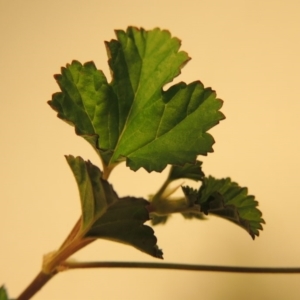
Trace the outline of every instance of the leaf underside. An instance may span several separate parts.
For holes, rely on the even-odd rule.
[[[102,238],[111,240],[130,245],[150,255],[158,258],[162,258],[162,252],[156,244],[157,240],[151,227],[144,225],[145,222],[149,220],[149,214],[147,210],[149,202],[144,199],[131,197],[119,198],[109,183],[105,180],[101,179],[101,171],[89,161],[85,162],[81,157],[66,156],[67,160],[71,168],[76,179],[80,195],[82,209],[81,228],[81,232],[85,237]]]
[[[131,169],[136,170],[142,167],[149,171],[162,171],[168,164],[183,165],[188,162],[195,163],[197,155],[204,155],[213,151],[212,146],[214,142],[212,136],[206,132],[224,118],[223,114],[219,111],[222,105],[222,101],[216,98],[215,92],[209,88],[205,88],[199,81],[188,84],[181,82],[164,91],[163,87],[179,75],[181,69],[189,59],[188,55],[183,51],[179,51],[180,41],[176,38],[172,37],[168,31],[157,29],[148,31],[132,27],[128,27],[127,31],[116,30],[117,39],[106,43],[112,79],[109,84],[103,73],[96,68],[93,62],[89,62],[83,65],[75,60],[62,70],[60,75],[54,75],[62,91],[53,95],[52,100],[48,102],[53,109],[58,112],[58,117],[64,120],[75,127],[77,134],[83,137],[92,145],[106,165],[113,165],[124,160]]]
[[[253,239],[257,236],[259,236],[259,230],[263,229],[262,224],[266,222],[263,220],[261,211],[257,208],[258,204],[253,195],[248,195],[248,190],[244,187],[240,187],[237,183],[232,182],[230,178],[220,179],[216,179],[211,176],[204,178],[202,185],[198,191],[186,187],[182,188],[186,196],[189,197],[197,195],[196,203],[200,205],[200,211],[206,214],[213,214],[231,221],[242,227],[250,234]]]

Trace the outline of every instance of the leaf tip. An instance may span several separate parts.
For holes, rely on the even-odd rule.
[[[6,287],[3,285],[1,286],[0,287],[0,300],[9,300]]]
[[[157,244],[156,246],[155,244],[154,251],[154,255],[156,258],[163,259],[163,253],[162,249],[158,248]]]

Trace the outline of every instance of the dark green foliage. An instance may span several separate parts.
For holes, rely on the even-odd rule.
[[[131,245],[142,251],[155,257],[162,258],[162,253],[156,245],[157,240],[151,227],[144,225],[149,218],[149,214],[147,208],[149,202],[141,198],[127,197],[123,198],[119,198],[109,183],[105,180],[101,178],[101,172],[98,167],[94,166],[91,162],[85,162],[81,157],[66,156],[67,160],[72,170],[78,185],[82,209],[81,228],[80,232],[84,237],[103,238]]]
[[[244,187],[240,187],[237,183],[232,182],[230,178],[220,179],[216,179],[210,176],[208,178],[204,178],[202,185],[198,192],[187,187],[183,189],[186,196],[196,203],[200,205],[200,211],[207,215],[208,214],[214,214],[229,220],[246,229],[253,239],[259,235],[259,230],[262,230],[262,223],[265,223],[262,217],[261,210],[257,209],[258,203],[252,195],[248,195],[248,189]]]
[[[62,92],[54,93],[49,105],[58,113],[58,117],[75,127],[76,133],[88,141],[99,155],[103,164],[103,174],[96,166],[78,157],[68,156],[67,159],[76,179],[79,189],[82,209],[81,232],[86,237],[104,238],[131,245],[155,257],[161,257],[162,253],[157,247],[153,229],[143,224],[150,218],[153,225],[166,223],[172,213],[181,213],[185,219],[205,219],[204,214],[214,214],[230,220],[246,229],[253,238],[258,235],[264,221],[253,196],[249,196],[246,188],[242,188],[228,178],[219,180],[210,177],[206,178],[202,170],[202,162],[196,160],[198,155],[205,155],[213,150],[214,139],[207,131],[225,117],[220,111],[223,102],[216,98],[216,94],[211,88],[205,88],[199,80],[188,84],[180,82],[163,91],[164,86],[180,74],[181,69],[190,59],[186,52],[180,51],[180,40],[171,36],[169,32],[156,28],[149,31],[129,26],[126,31],[116,30],[116,39],[105,43],[107,50],[112,78],[109,83],[102,71],[98,70],[93,62],[82,64],[76,60],[67,65],[55,78]],[[148,200],[131,197],[119,198],[110,184],[106,180],[113,168],[123,161],[133,170],[143,168],[149,171],[161,171],[168,165],[172,165],[169,174],[161,189]],[[183,196],[175,199],[171,197],[174,190],[169,188],[169,183],[179,179],[189,179],[202,182],[199,190],[183,187]]]

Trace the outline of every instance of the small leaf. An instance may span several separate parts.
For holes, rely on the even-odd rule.
[[[7,293],[7,292],[4,286],[1,286],[0,289],[0,300],[9,300]]]
[[[67,160],[72,170],[78,185],[80,195],[82,211],[81,226],[81,234],[85,237],[102,238],[111,240],[130,245],[146,253],[158,258],[162,258],[162,253],[156,244],[157,240],[151,227],[144,225],[149,218],[147,207],[150,203],[144,199],[131,197],[119,198],[109,183],[105,180],[101,178],[101,171],[90,162],[86,162],[80,157],[66,156]]]
[[[151,217],[151,225],[153,225],[153,226],[161,224],[161,225],[166,223],[169,218],[170,217],[171,217],[170,213],[169,215],[158,215],[152,214]]]
[[[189,179],[197,181],[202,180],[205,175],[202,171],[201,166],[202,166],[202,162],[198,161],[197,160],[195,164],[188,163],[183,166],[172,166],[169,175],[169,179],[171,180],[175,180],[183,178]]]
[[[244,187],[240,187],[236,182],[232,182],[230,178],[220,179],[216,179],[210,176],[204,179],[203,183],[199,190],[197,202],[200,206],[203,213],[207,214],[211,213],[227,219],[237,224],[245,229],[250,234],[253,239],[257,236],[259,236],[259,230],[263,229],[261,224],[266,222],[261,218],[262,214],[261,211],[257,209],[258,203],[252,195],[248,195],[248,190]],[[195,196],[194,190],[189,190],[184,190],[187,197]]]
[[[149,171],[162,171],[168,164],[179,165],[195,162],[197,155],[205,155],[213,150],[214,139],[207,131],[225,117],[219,110],[222,105],[222,101],[216,98],[215,92],[198,81],[188,84],[181,82],[170,87],[166,92],[162,88],[180,74],[180,70],[190,58],[185,52],[179,51],[180,41],[176,38],[172,38],[169,32],[158,28],[148,31],[132,27],[128,27],[127,31],[116,30],[117,39],[106,43],[112,77],[112,81],[108,83],[102,71],[97,70],[94,63],[90,62],[83,65],[76,61],[62,69],[61,75],[55,77],[62,91],[53,95],[52,100],[48,102],[52,108],[58,112],[58,117],[75,126],[77,134],[84,137],[94,148],[107,166],[116,164],[124,160],[131,169],[136,170],[142,167]]]

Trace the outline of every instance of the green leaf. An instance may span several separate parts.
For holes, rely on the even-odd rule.
[[[157,258],[162,258],[162,252],[156,245],[157,240],[151,227],[142,225],[145,221],[149,220],[149,214],[145,208],[149,203],[145,200],[141,198],[126,197],[120,199],[120,201],[109,207],[106,213],[102,217],[97,219],[86,235],[88,237],[98,237],[128,244],[133,246]]]
[[[210,176],[204,179],[201,187],[198,192],[196,203],[200,204],[201,212],[207,214],[211,213],[232,221],[245,229],[250,234],[253,239],[257,236],[259,236],[259,230],[262,230],[262,223],[265,223],[262,217],[261,210],[257,209],[258,203],[252,195],[248,195],[248,190],[244,187],[240,187],[236,182],[232,182],[230,178],[220,179],[216,179]],[[184,192],[187,197],[195,197],[195,190],[184,187]]]
[[[173,180],[182,179],[184,178],[193,180],[198,181],[202,180],[205,175],[202,171],[201,167],[203,162],[197,161],[194,164],[188,163],[182,166],[172,166],[169,175],[169,179],[173,181]]]
[[[144,225],[149,218],[147,207],[150,203],[144,199],[131,197],[119,198],[109,183],[105,180],[101,178],[101,171],[89,161],[85,162],[81,157],[66,156],[67,160],[72,170],[78,185],[80,195],[82,211],[81,228],[80,232],[85,237],[102,238],[111,240],[130,245],[142,251],[155,257],[162,258],[162,253],[156,244],[157,240],[151,227]]]
[[[9,300],[6,290],[4,286],[1,286],[0,289],[0,300]]]
[[[172,38],[169,32],[158,28],[148,31],[129,26],[126,32],[120,30],[116,31],[117,40],[112,40],[106,43],[112,77],[112,81],[108,83],[102,71],[97,70],[94,63],[90,62],[83,65],[76,61],[62,69],[62,74],[55,77],[61,89],[61,93],[55,93],[49,103],[52,108],[58,112],[58,117],[75,126],[77,134],[82,136],[91,143],[107,166],[113,165],[125,159],[127,164],[131,169],[136,170],[142,167],[149,171],[162,171],[167,164],[182,165],[195,162],[197,155],[204,155],[213,151],[212,146],[214,142],[212,136],[206,132],[224,118],[223,114],[219,111],[222,105],[222,101],[216,98],[216,93],[209,88],[205,88],[199,81],[188,84],[182,82],[174,85],[164,92],[163,87],[180,74],[180,70],[189,59],[185,52],[179,51],[180,41],[176,38]]]

